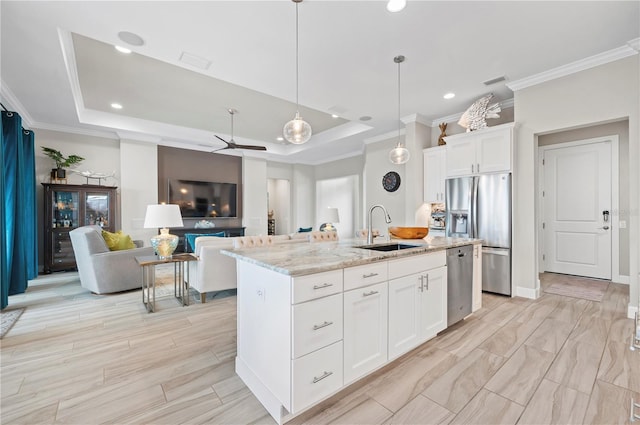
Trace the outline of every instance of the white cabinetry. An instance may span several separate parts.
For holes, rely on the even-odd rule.
[[[513,122],[472,132],[454,135],[446,137],[446,177],[453,177],[496,172],[511,172],[512,154]]]
[[[387,362],[387,283],[384,282],[344,292],[344,383],[348,384],[381,366]]]
[[[424,160],[424,201],[428,203],[444,202],[446,171],[446,146],[439,146],[423,150]]]
[[[446,258],[444,252],[437,252],[426,256],[389,261],[389,332],[389,360],[395,358],[433,337],[440,331],[446,328],[447,320],[447,279]],[[412,274],[402,276],[407,273]]]

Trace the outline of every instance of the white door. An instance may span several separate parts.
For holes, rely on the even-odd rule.
[[[605,279],[611,279],[611,207],[611,142],[599,142],[575,146],[546,149],[544,155],[544,265],[546,271]]]

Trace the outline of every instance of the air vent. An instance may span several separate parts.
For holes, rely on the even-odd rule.
[[[211,64],[211,62],[205,58],[203,58],[193,54],[187,52],[183,52],[180,57],[179,60],[184,63],[191,65],[191,66],[205,70],[208,69]]]
[[[494,78],[483,82],[484,85],[489,86],[506,80],[506,77],[504,76],[501,76]]]

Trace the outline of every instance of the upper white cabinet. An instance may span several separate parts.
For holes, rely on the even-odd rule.
[[[424,160],[424,201],[428,203],[444,202],[446,171],[446,146],[439,146],[423,150]]]
[[[513,123],[509,123],[468,133],[452,135],[446,138],[446,177],[453,177],[498,172],[511,172],[512,155]]]

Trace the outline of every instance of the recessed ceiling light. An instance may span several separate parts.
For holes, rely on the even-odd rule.
[[[340,117],[336,114],[332,114],[331,117],[334,118],[338,118]]]
[[[116,50],[124,54],[130,54],[132,51],[129,49],[121,46],[115,45],[117,46],[114,46]]]
[[[404,9],[406,5],[406,0],[389,0],[387,4],[387,10],[390,12],[398,12]]]
[[[126,43],[130,45],[136,46],[140,46],[144,45],[144,40],[138,35],[131,32],[123,31],[118,33],[118,35],[119,39]]]
[[[276,140],[279,141],[283,141],[284,139],[284,138],[280,136],[279,138],[278,136]]]
[[[111,106],[114,109],[121,109],[124,107],[121,104],[117,103],[111,103],[110,107]]]
[[[443,97],[443,98],[448,100],[453,98],[455,97],[455,93],[449,92],[451,93],[446,93]]]

